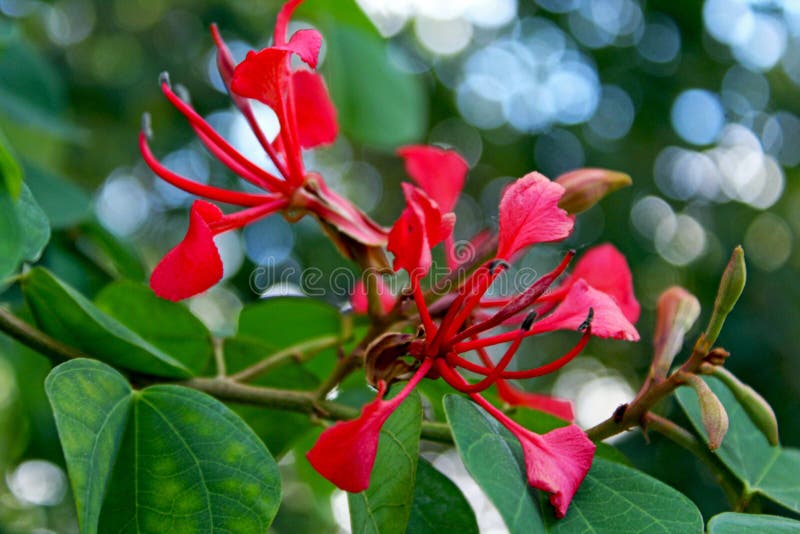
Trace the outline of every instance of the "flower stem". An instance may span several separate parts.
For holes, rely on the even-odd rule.
[[[0,329],[14,339],[40,353],[55,363],[60,363],[70,359],[85,357],[79,350],[64,344],[51,337],[19,318],[4,307],[0,307]]]
[[[306,361],[321,351],[338,345],[341,340],[338,335],[330,335],[313,339],[292,345],[270,355],[256,363],[232,375],[230,379],[239,382],[248,382],[262,375],[272,369],[283,364],[288,360],[292,359],[299,362]]]

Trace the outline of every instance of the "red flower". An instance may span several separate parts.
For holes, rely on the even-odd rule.
[[[237,66],[216,27],[212,25],[212,34],[218,49],[217,61],[220,73],[236,106],[247,120],[257,139],[276,167],[280,176],[275,176],[251,162],[235,149],[204,120],[185,99],[173,91],[166,76],[162,77],[161,86],[166,97],[189,121],[199,138],[210,152],[235,174],[264,190],[264,195],[226,190],[198,183],[169,171],[153,155],[148,145],[149,125],[145,126],[139,137],[140,148],[146,163],[162,179],[190,193],[219,202],[249,208],[230,215],[211,209],[207,203],[193,205],[189,231],[183,241],[162,260],[151,277],[151,286],[159,296],[173,300],[183,299],[208,289],[222,278],[222,270],[218,252],[211,237],[219,233],[240,227],[272,213],[291,210],[293,215],[310,213],[319,219],[324,229],[343,253],[363,264],[384,265],[382,253],[377,251],[386,244],[387,233],[347,200],[330,190],[320,176],[304,169],[301,150],[334,142],[338,132],[336,113],[321,76],[311,70],[291,70],[290,57],[295,54],[312,69],[316,67],[322,36],[315,30],[299,30],[287,39],[287,26],[292,13],[301,0],[291,0],[284,5],[277,18],[273,46],[258,52],[252,52]],[[271,143],[260,128],[251,109],[249,98],[258,100],[271,107],[278,117],[281,127],[279,137]]]
[[[570,252],[554,270],[514,297],[491,301],[483,300],[486,292],[516,254],[532,244],[562,240],[572,231],[573,219],[557,206],[565,189],[534,172],[507,186],[500,203],[499,245],[494,259],[478,267],[459,287],[457,291],[428,306],[419,282],[431,268],[431,248],[451,235],[453,214],[442,214],[436,200],[452,209],[455,195],[452,188],[442,186],[429,177],[436,176],[429,168],[443,153],[415,148],[402,150],[410,173],[425,191],[404,183],[406,207],[390,232],[388,249],[395,254],[394,268],[407,270],[423,329],[419,338],[409,342],[408,353],[420,363],[411,380],[392,401],[380,400],[386,385],[381,383],[377,400],[367,405],[358,420],[338,424],[325,431],[308,456],[315,468],[339,487],[356,492],[367,488],[380,430],[388,415],[423,377],[441,378],[456,390],[464,392],[494,416],[519,439],[524,453],[529,484],[549,493],[557,516],[563,516],[575,492],[590,468],[595,446],[577,426],[571,425],[538,436],[515,423],[480,396],[480,392],[497,383],[503,398],[532,404],[571,421],[573,414],[567,402],[517,392],[504,380],[531,378],[558,370],[581,352],[591,335],[635,341],[640,336],[616,301],[632,304],[630,275],[616,275],[617,285],[588,270],[621,267],[617,257],[606,249],[589,256],[559,289],[546,293],[566,269],[574,254]],[[583,333],[577,344],[562,357],[533,369],[517,371],[506,370],[524,338],[556,330],[576,330]],[[510,343],[496,364],[487,354],[487,346]],[[508,324],[518,325],[514,330],[484,337],[488,330]],[[460,190],[459,175],[451,170],[451,155],[440,175],[454,177]],[[468,383],[460,369],[484,376],[476,383]],[[475,350],[483,362],[479,365],[461,356]],[[595,279],[609,294],[593,287],[580,275]],[[487,307],[500,308],[487,315]]]

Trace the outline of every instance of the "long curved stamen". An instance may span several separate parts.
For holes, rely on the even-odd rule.
[[[487,320],[469,327],[455,336],[454,341],[457,342],[484,331],[499,325],[509,318],[521,313],[535,303],[544,293],[547,289],[564,271],[571,261],[575,254],[571,249],[564,257],[558,266],[551,272],[543,276],[524,292],[512,300]]]
[[[507,371],[501,374],[501,378],[506,379],[522,379],[538,377],[551,373],[559,369],[568,363],[583,351],[591,335],[591,327],[589,326],[586,330],[578,343],[568,352],[559,358],[545,365],[532,369],[524,371]]]
[[[253,163],[236,150],[219,134],[189,105],[174,92],[167,81],[161,83],[162,90],[167,98],[187,119],[193,127],[199,129],[213,145],[207,147],[216,154],[216,150],[222,151],[253,175],[258,177],[265,183],[269,183],[271,188],[278,190],[285,190],[285,183]]]
[[[271,200],[260,205],[227,215],[221,219],[210,224],[211,229],[215,234],[242,227],[249,223],[285,208],[289,202],[286,198],[282,197],[274,196]]]
[[[149,147],[146,134],[143,130],[139,136],[139,145],[143,158],[150,169],[160,177],[169,183],[189,193],[230,204],[244,206],[257,206],[274,199],[271,195],[247,193],[227,190],[199,183],[186,178],[171,171],[162,165],[155,157]]]
[[[494,384],[497,380],[501,378],[502,374],[516,353],[524,336],[519,336],[516,341],[512,343],[496,366],[491,372],[478,382],[464,387],[461,392],[468,393],[474,393],[482,391]]]
[[[235,62],[229,49],[222,38],[216,24],[211,24],[211,33],[218,49],[218,65],[229,94],[234,103],[245,118],[259,143],[268,155],[279,171],[284,177],[288,175],[286,168],[282,161],[278,156],[273,146],[266,137],[256,119],[251,106],[248,100],[233,93],[230,87],[230,83],[235,67]]]
[[[426,336],[436,337],[437,333],[437,329],[431,318],[424,296],[419,285],[418,281],[412,280],[414,300],[416,304],[424,327],[426,331]]]

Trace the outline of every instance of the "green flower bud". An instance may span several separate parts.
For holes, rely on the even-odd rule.
[[[711,374],[721,380],[731,392],[744,409],[748,416],[754,424],[765,436],[772,446],[778,446],[779,440],[778,423],[774,412],[767,401],[751,387],[742,382],[726,368],[715,366]]]
[[[566,173],[556,178],[555,182],[563,186],[566,190],[559,203],[559,207],[571,214],[577,214],[590,208],[610,193],[623,187],[631,185],[632,181],[629,175],[619,172],[595,168],[583,168]]]
[[[729,421],[727,413],[722,403],[703,379],[694,374],[684,373],[681,379],[694,389],[698,397],[701,414],[701,420],[708,437],[708,445],[711,450],[716,450],[721,445],[726,433],[728,429]]]
[[[733,251],[732,255],[723,273],[710,320],[703,337],[704,342],[709,349],[716,340],[727,316],[733,309],[745,286],[746,280],[746,267],[744,259],[744,252],[741,246],[737,246]]]

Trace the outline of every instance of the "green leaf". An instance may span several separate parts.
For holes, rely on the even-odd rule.
[[[195,375],[203,373],[213,356],[213,346],[211,334],[201,321],[194,316],[184,305],[162,299],[155,295],[149,287],[135,282],[124,280],[107,285],[94,300],[98,308],[141,336],[145,340],[180,362]]]
[[[77,359],[58,366],[50,373],[45,382],[45,388],[54,413],[77,509],[78,520],[82,533],[95,533],[106,488],[127,420],[132,396],[132,391],[125,378],[112,368],[95,360]]]
[[[800,487],[797,483],[800,478],[800,450],[778,446],[770,446],[765,436],[753,423],[742,406],[736,400],[734,396],[718,379],[711,377],[703,377],[725,407],[729,418],[729,429],[720,447],[715,452],[726,466],[743,482],[747,493],[758,493],[796,512],[800,512]],[[703,439],[708,440],[702,430],[701,415],[696,396],[693,391],[687,388],[678,388],[676,395],[680,404]]]
[[[49,220],[39,205],[28,187],[23,184],[20,196],[16,204],[17,217],[23,233],[23,260],[30,262],[37,262],[49,240],[51,234]]]
[[[381,534],[405,533],[414,498],[414,490],[419,452],[419,443],[422,419],[422,409],[419,395],[413,391],[388,419],[381,430],[377,456],[371,476],[371,483],[369,488],[363,492],[355,494],[348,494],[352,531],[362,534],[372,533]]]
[[[699,511],[692,501],[668,485],[635,469],[596,457],[590,470],[573,500],[565,518],[556,520],[550,511],[545,512],[548,522],[547,532],[562,534],[593,532],[601,533],[648,532],[673,533],[678,534],[703,532],[703,520]],[[543,498],[542,506],[549,507]]]
[[[159,384],[134,393],[121,375],[109,366],[93,360],[77,359],[56,367],[47,380],[47,391],[54,410],[81,521],[81,532],[266,532],[276,513],[280,500],[280,477],[276,463],[266,448],[248,426],[221,403],[202,393],[178,386]]]
[[[0,192],[0,283],[2,283],[2,279],[16,272],[18,266],[23,256],[25,248],[23,238],[22,228],[18,219],[16,209],[15,203],[9,195]]]
[[[800,521],[779,516],[769,515],[726,512],[715,516],[708,522],[708,534],[794,534],[800,531]]]
[[[324,302],[310,298],[294,297],[274,297],[245,307],[240,314],[239,321],[238,336],[259,340],[276,350],[283,349],[316,338],[328,336],[341,336],[343,327],[340,313],[336,308]],[[321,379],[327,376],[335,364],[336,358],[336,349],[327,349],[314,357],[308,368]]]
[[[424,133],[427,120],[427,101],[422,83],[420,78],[397,69],[389,59],[385,41],[371,32],[351,26],[339,24],[326,26],[324,32],[327,48],[325,73],[338,114],[341,129],[351,138],[366,145],[387,150],[394,149],[399,145],[420,140]]]
[[[479,532],[474,512],[465,497],[454,483],[424,459],[420,457],[417,468],[416,482],[411,513],[406,532],[410,534],[426,532],[452,532],[462,534],[470,534]]]
[[[101,311],[86,298],[45,269],[36,266],[27,273],[21,283],[23,293],[37,325],[46,333],[64,343],[72,346],[91,356],[116,366],[138,372],[173,378],[187,378],[191,376],[190,370],[179,361],[166,354],[115,319]]]
[[[78,243],[80,252],[87,257],[114,279],[125,278],[132,280],[144,280],[146,276],[145,270],[137,253],[129,244],[119,240],[116,236],[107,230],[96,220],[91,220],[80,225],[74,232],[75,238]]]
[[[671,532],[678,533],[702,531],[702,518],[699,511],[689,499],[667,485],[643,473],[621,464],[595,457],[592,467],[574,498],[565,518],[556,520],[546,497],[528,485],[523,453],[520,444],[512,434],[480,407],[460,396],[451,395],[445,398],[445,409],[450,422],[458,451],[468,470],[496,506],[511,532],[555,532],[559,533],[586,532]]]
[[[53,228],[59,229],[73,226],[87,220],[91,217],[91,200],[88,194],[79,187],[66,179],[32,165],[25,165],[26,183],[29,187],[48,218]]]
[[[293,446],[295,442],[315,426],[307,415],[236,403],[225,403],[230,407],[248,424],[276,457],[280,457]],[[319,384],[319,379],[312,373],[290,359],[284,364],[255,379],[252,384],[270,387],[294,390],[314,390]],[[275,352],[274,348],[254,339],[233,337],[224,340],[224,353],[228,374],[233,374]]]
[[[22,170],[12,153],[9,147],[6,139],[0,131],[0,193],[7,192],[12,199],[17,199],[21,193],[23,178]]]
[[[280,477],[276,463],[264,445],[245,423],[221,403],[202,393],[178,386],[160,385],[147,388],[135,396],[130,423],[123,439],[100,519],[100,531],[117,532],[134,528],[136,532],[266,532],[276,513],[280,502]]]
[[[544,533],[545,528],[536,490],[528,485],[522,449],[517,439],[486,412],[472,402],[460,396],[451,394],[444,397],[445,411],[452,430],[457,449],[468,471],[495,505],[511,533]]]

